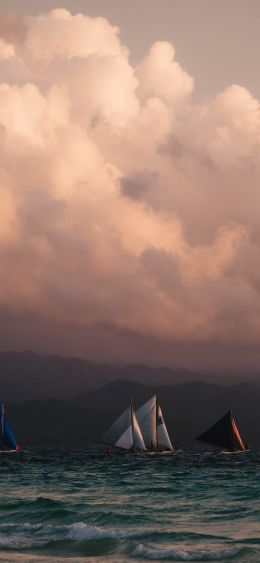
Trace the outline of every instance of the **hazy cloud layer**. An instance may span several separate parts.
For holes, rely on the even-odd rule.
[[[139,333],[145,338],[188,341],[234,343],[258,342],[260,338],[259,208],[260,166],[260,106],[247,89],[238,85],[232,85],[213,99],[197,104],[192,102],[193,80],[176,60],[175,48],[167,42],[156,42],[135,69],[130,65],[128,49],[120,43],[118,30],[103,18],[93,18],[80,14],[73,16],[66,10],[58,9],[46,14],[21,20],[3,19],[0,25],[0,210],[0,307],[20,315],[24,313],[42,317],[45,323],[71,323],[83,332],[101,324]]]

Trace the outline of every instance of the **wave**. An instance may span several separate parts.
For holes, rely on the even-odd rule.
[[[144,532],[142,531],[122,529],[109,529],[94,526],[90,526],[81,522],[79,522],[63,527],[68,529],[68,539],[79,540],[99,539],[103,538],[124,539],[138,537],[144,535]]]
[[[204,550],[188,551],[169,549],[159,549],[153,548],[139,544],[132,553],[132,556],[135,557],[152,560],[161,560],[184,561],[189,561],[193,562],[198,561],[220,561],[228,559],[235,557],[243,551],[243,548],[239,548],[235,547],[219,550]]]
[[[75,522],[69,525],[33,524],[28,522],[18,526],[7,525],[2,527],[0,537],[0,550],[27,552],[33,551],[52,554],[65,554],[76,553],[88,556],[108,555],[118,550],[119,543],[127,541],[131,542],[136,539],[155,539],[156,532],[152,530],[143,530],[116,528],[105,528],[89,525],[82,522]],[[242,547],[232,547],[220,550],[192,550],[188,551],[169,548],[152,547],[139,543],[133,550],[130,542],[127,549],[130,556],[149,560],[196,561],[220,561],[233,558],[246,549]]]
[[[128,557],[150,560],[193,561],[226,561],[244,552],[248,552],[250,546],[235,546],[224,549],[196,549],[187,550],[162,547],[162,543],[155,547],[136,542],[163,541],[162,533],[151,529],[104,528],[87,524],[83,522],[77,522],[67,525],[59,525],[38,523],[38,524],[27,522],[18,526],[10,524],[1,527],[0,540],[0,555],[2,551],[25,553],[39,553],[51,556],[55,555],[67,557],[74,555],[89,557],[106,557],[114,553],[124,553]],[[169,540],[170,532],[166,533],[167,539]],[[170,540],[173,541],[173,533]]]
[[[44,537],[47,539],[66,539],[79,542],[96,539],[109,538],[120,540],[135,538],[141,538],[147,541],[151,540],[156,541],[184,541],[188,539],[195,541],[216,540],[227,540],[227,536],[220,536],[204,533],[198,533],[187,531],[162,530],[151,528],[141,528],[137,529],[117,527],[105,527],[94,525],[90,525],[83,522],[75,522],[71,524],[66,524],[36,523],[27,522],[22,524],[8,523],[4,523],[0,524],[0,545],[7,537],[11,539],[13,530],[13,535],[22,538],[31,534],[34,538]]]
[[[122,529],[104,528],[88,525],[82,522],[78,522],[68,525],[37,524],[25,523],[19,526],[12,524],[7,524],[1,527],[0,540],[0,549],[7,548],[22,548],[43,547],[51,542],[54,543],[64,541],[75,542],[79,543],[88,541],[105,539],[121,540],[139,537],[143,535],[143,531]]]

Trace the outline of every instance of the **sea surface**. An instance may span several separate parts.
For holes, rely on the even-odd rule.
[[[185,561],[260,562],[260,450],[236,454],[215,454],[205,451],[185,451],[170,455],[127,454],[109,455],[103,450],[96,448],[34,448],[18,454],[0,454],[0,561],[41,562],[102,562]]]

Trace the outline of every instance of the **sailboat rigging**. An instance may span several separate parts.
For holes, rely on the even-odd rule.
[[[136,417],[138,422],[144,439],[145,445],[148,450],[157,452],[174,451],[174,447],[171,442],[163,416],[162,411],[157,398],[155,395],[150,399],[136,411]]]
[[[243,441],[240,434],[234,418],[231,411],[229,411],[211,427],[207,431],[200,435],[197,439],[198,440],[217,447],[231,452],[244,451],[246,450],[246,446]]]

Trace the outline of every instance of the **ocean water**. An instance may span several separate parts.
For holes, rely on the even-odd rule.
[[[108,455],[104,451],[93,448],[30,448],[25,452],[17,454],[0,454],[0,561],[57,562],[67,560],[73,562],[98,562],[185,561],[260,562],[260,451],[254,451],[237,454],[214,454],[204,451],[186,451],[167,456],[139,454]]]

